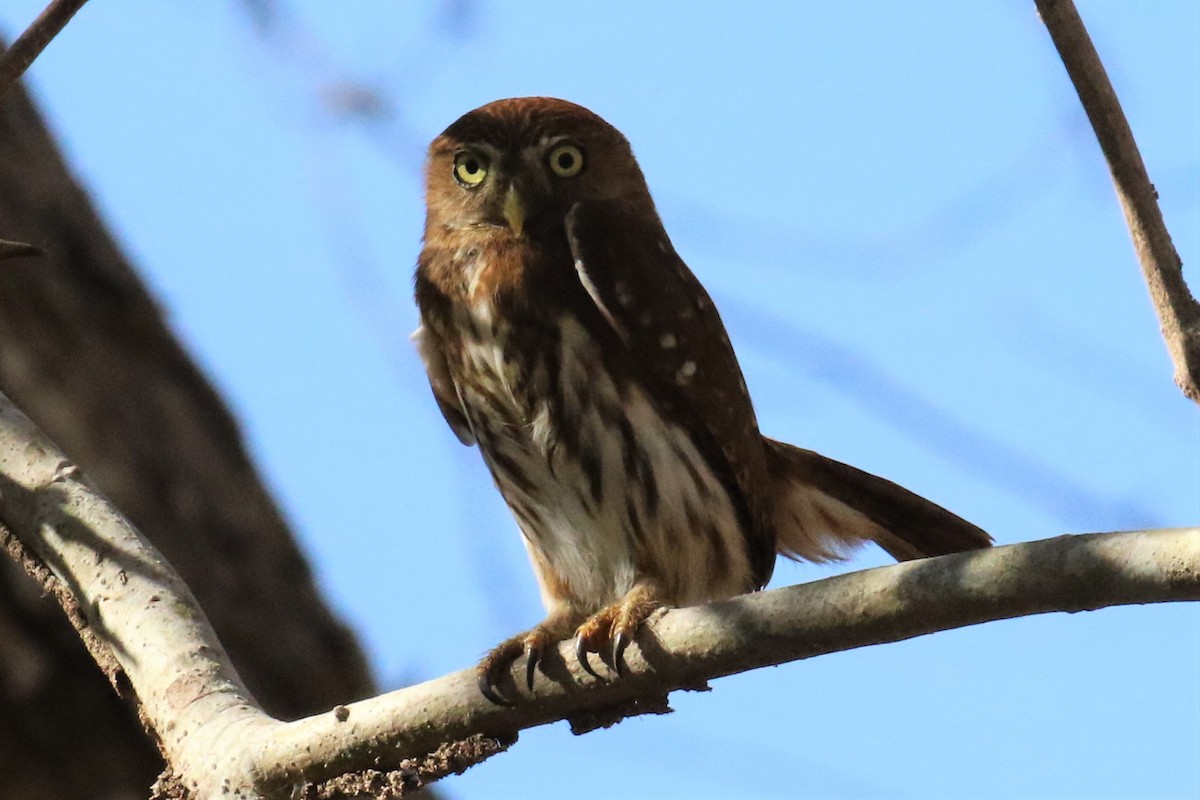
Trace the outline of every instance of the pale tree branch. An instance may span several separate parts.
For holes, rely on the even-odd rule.
[[[242,757],[238,749],[225,749],[211,737],[238,726],[273,723],[251,699],[190,590],[157,550],[84,478],[62,452],[4,397],[0,394],[0,524],[17,536],[27,552],[47,567],[50,574],[34,574],[65,604],[90,650],[118,690],[132,686],[144,721],[157,737],[167,762],[176,770],[190,775],[196,758]],[[5,541],[9,553],[19,548]],[[212,771],[210,762],[201,771]]]
[[[1072,0],[1035,0],[1038,10],[1060,55],[1095,132],[1108,165],[1175,371],[1174,380],[1187,397],[1200,404],[1200,307],[1184,280],[1181,260],[1173,244],[1159,208],[1157,191],[1151,183],[1130,127],[1100,59]]]
[[[577,732],[611,724],[630,714],[665,712],[668,691],[705,688],[707,680],[764,666],[1006,618],[1059,611],[1075,612],[1115,605],[1200,599],[1200,528],[1070,536],[872,569],[714,604],[662,613],[644,628],[627,653],[628,676],[606,683],[584,674],[566,644],[544,666],[532,692],[519,691],[515,682],[501,688],[521,701],[510,707],[495,706],[479,694],[473,669],[285,724],[266,716],[242,684],[191,593],[167,563],[27,418],[0,394],[0,520],[53,575],[41,574],[77,612],[101,661],[115,666],[114,686],[132,686],[147,725],[157,737],[178,788],[196,797],[324,797],[356,790],[403,789],[464,768],[511,744],[520,729],[568,718]]]

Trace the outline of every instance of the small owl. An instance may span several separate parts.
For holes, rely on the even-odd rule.
[[[626,137],[595,114],[570,102],[545,97],[498,100],[462,116],[431,144],[427,165],[427,221],[414,284],[422,325],[414,335],[437,403],[451,429],[464,444],[477,446],[520,529],[549,614],[539,625],[495,647],[479,664],[480,689],[495,703],[512,702],[497,685],[522,655],[530,689],[541,657],[558,641],[574,636],[578,661],[593,676],[592,652],[621,674],[624,651],[647,616],[660,607],[698,604],[760,589],[771,577],[776,554],[815,561],[834,560],[864,541],[874,541],[899,560],[987,547],[991,537],[954,514],[882,478],[761,435],[734,351],[712,300],[672,247]]]

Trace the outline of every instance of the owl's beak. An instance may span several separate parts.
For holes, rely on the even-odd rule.
[[[517,237],[521,237],[526,219],[526,210],[520,195],[515,185],[510,185],[505,196],[502,213],[510,228]]]

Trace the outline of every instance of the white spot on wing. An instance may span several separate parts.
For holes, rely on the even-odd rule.
[[[696,373],[698,368],[696,362],[691,360],[686,360],[675,373],[675,381],[677,385],[684,386],[689,384]]]
[[[619,304],[626,309],[630,309],[634,303],[634,298],[627,285],[623,282],[618,281],[614,285],[614,290]]]
[[[659,340],[660,347],[665,350],[670,350],[675,348],[678,343],[675,335],[669,332],[662,335]]]

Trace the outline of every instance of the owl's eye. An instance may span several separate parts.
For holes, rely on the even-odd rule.
[[[578,146],[572,144],[564,143],[553,148],[549,153],[548,162],[551,170],[558,176],[564,178],[569,178],[577,176],[582,172],[584,165],[584,154]]]
[[[465,151],[455,155],[454,166],[454,176],[459,183],[466,187],[475,187],[482,183],[487,175],[489,163],[486,156],[476,151]]]

